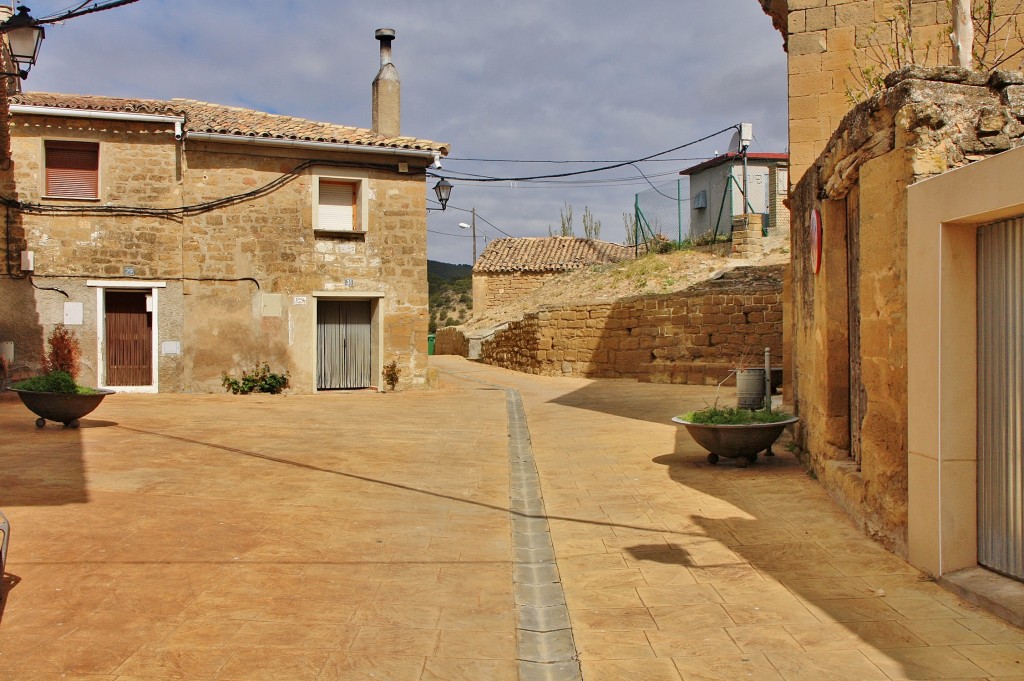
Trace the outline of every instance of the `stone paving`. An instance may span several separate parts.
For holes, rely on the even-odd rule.
[[[707,464],[702,451],[668,418],[716,398],[714,388],[526,376],[449,357],[435,357],[443,387],[432,392],[322,394],[313,396],[115,395],[74,430],[50,426],[41,431],[13,395],[0,395],[0,507],[12,521],[11,550],[0,605],[0,679],[5,681],[205,679],[483,680],[742,679],[775,680],[1024,679],[1024,632],[954,597],[861,535],[785,449],[747,468]]]

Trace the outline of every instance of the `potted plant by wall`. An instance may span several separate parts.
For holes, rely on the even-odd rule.
[[[759,451],[772,456],[771,445],[780,437],[785,427],[800,420],[785,412],[766,410],[751,410],[739,408],[719,408],[716,404],[701,410],[687,413],[671,418],[674,422],[682,424],[697,443],[709,452],[707,459],[709,463],[716,464],[721,457],[737,458],[737,466],[744,467],[757,460]]]
[[[400,378],[401,370],[398,366],[396,360],[393,361],[383,366],[382,377],[385,383],[393,393],[396,389]]]
[[[95,410],[106,396],[116,391],[106,389],[98,389],[79,385],[76,381],[78,375],[81,350],[76,333],[59,323],[48,337],[48,349],[43,358],[43,374],[35,377],[14,383],[9,389],[17,393],[27,408],[39,417],[36,421],[37,428],[43,428],[47,420],[63,423],[67,427],[78,428],[79,419]]]

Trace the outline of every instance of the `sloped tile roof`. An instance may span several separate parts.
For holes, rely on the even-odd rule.
[[[383,147],[398,149],[434,151],[444,155],[450,150],[447,144],[409,137],[386,137],[368,129],[314,121],[242,108],[215,104],[186,99],[161,100],[133,99],[89,95],[25,92],[10,97],[10,104],[97,111],[151,114],[184,117],[184,132],[214,133],[242,137],[263,138]]]
[[[551,237],[507,238],[498,239],[490,243],[478,260],[472,271],[481,273],[514,272],[557,272],[582,268],[594,264],[615,262],[633,257],[633,248],[608,242],[572,237],[555,236]]]

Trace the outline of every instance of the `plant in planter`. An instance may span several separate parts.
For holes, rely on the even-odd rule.
[[[92,388],[80,385],[76,382],[81,354],[80,344],[74,332],[59,323],[48,338],[48,350],[43,358],[42,366],[44,374],[15,383],[9,389],[17,393],[27,408],[38,416],[36,427],[43,428],[47,420],[60,422],[69,427],[78,428],[80,418],[92,412],[100,403],[106,395],[113,394],[113,390]]]
[[[798,418],[784,412],[768,410],[750,410],[738,408],[719,408],[716,404],[701,410],[687,413],[673,418],[674,422],[684,425],[695,441],[709,452],[707,459],[710,464],[716,464],[721,457],[736,458],[738,467],[744,467],[757,460],[759,452],[764,451],[767,456],[772,456],[771,446],[782,433],[786,426],[796,422]]]

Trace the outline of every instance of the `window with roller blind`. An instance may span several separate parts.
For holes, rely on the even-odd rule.
[[[318,178],[317,218],[316,230],[326,232],[359,232],[363,231],[358,208],[359,194],[359,182],[341,181],[325,178]]]
[[[48,140],[44,143],[45,163],[45,187],[44,196],[52,198],[83,199],[99,199],[99,143]]]

